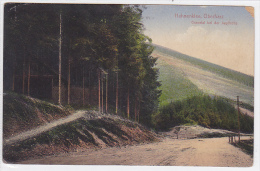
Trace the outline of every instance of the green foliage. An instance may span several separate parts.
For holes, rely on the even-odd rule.
[[[138,110],[140,114],[140,122],[147,125],[151,125],[151,114],[157,111],[158,103],[158,99],[161,92],[157,88],[161,85],[157,80],[158,78],[159,70],[155,67],[156,63],[156,59],[150,56],[154,48],[151,44],[151,39],[143,34],[143,26],[141,22],[142,10],[138,6],[126,5],[122,8],[120,15],[114,18],[116,23],[118,24],[115,30],[115,34],[118,39],[118,59],[119,81],[120,86],[122,91],[120,92],[124,98],[129,96],[130,106],[130,118],[135,118],[136,112],[133,112]],[[128,106],[124,104],[120,106],[121,111],[127,111],[126,106]]]
[[[159,88],[162,92],[162,93],[159,99],[160,103],[161,106],[165,105],[171,102],[171,101],[175,101],[182,100],[189,97],[202,94],[202,91],[198,89],[199,88],[190,81],[190,80],[185,77],[181,71],[173,67],[162,61],[158,61],[157,67],[160,68],[160,74],[158,79],[162,84]]]
[[[75,87],[82,87],[83,82],[85,87],[92,89],[97,88],[98,84],[98,71],[102,70],[109,74],[108,87],[108,103],[112,110],[115,106],[115,83],[117,77],[113,76],[114,71],[118,72],[119,84],[119,109],[120,113],[127,113],[126,100],[130,101],[130,119],[135,117],[137,109],[140,114],[140,121],[146,124],[150,124],[150,120],[151,114],[157,110],[160,91],[156,89],[160,85],[157,80],[159,71],[155,67],[156,59],[150,56],[153,50],[150,38],[143,34],[143,26],[141,22],[142,16],[142,7],[135,5],[100,5],[42,4],[6,4],[5,5],[5,16],[4,77],[4,90],[9,91],[15,81],[15,86],[14,91],[20,93],[27,93],[27,89],[24,89],[24,77],[12,77],[16,75],[28,74],[29,66],[32,65],[31,69],[31,74],[39,76],[46,75],[51,75],[52,79],[50,83],[46,83],[49,87],[58,85],[59,62],[58,58],[59,54],[59,42],[61,41],[61,50],[62,66],[61,70],[62,82],[65,87],[69,84]],[[45,95],[47,90],[43,90],[45,85],[37,85],[35,80],[35,85],[31,86],[30,95],[42,99],[42,97],[34,95],[34,92],[41,92]],[[60,38],[60,29],[61,30],[61,40]]]
[[[194,96],[190,98],[180,101],[172,102],[167,105],[160,107],[159,113],[153,116],[153,120],[156,128],[158,129],[165,130],[178,125],[187,124],[198,124],[205,127],[211,128],[215,128],[231,130],[236,131],[238,130],[238,116],[237,111],[233,105],[228,102],[230,101],[225,98],[213,96],[213,97],[206,95],[201,95],[199,96]],[[253,133],[253,118],[246,115],[240,115],[240,128],[241,132],[248,132]]]

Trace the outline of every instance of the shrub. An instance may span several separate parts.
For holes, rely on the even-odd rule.
[[[166,130],[172,127],[183,124],[198,124],[205,127],[212,128],[218,128],[236,131],[238,128],[238,118],[237,111],[234,106],[234,105],[230,103],[231,100],[222,97],[214,96],[214,97],[207,95],[200,95],[198,96],[194,96],[184,100],[180,101],[172,102],[166,105],[162,106],[157,114],[153,116],[153,121],[155,129],[162,130]],[[246,115],[240,115],[240,128],[241,132],[252,133],[253,131],[253,122],[254,124],[253,118]]]

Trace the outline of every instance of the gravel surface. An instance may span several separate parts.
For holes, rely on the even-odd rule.
[[[6,145],[10,145],[36,136],[42,133],[50,130],[60,125],[62,125],[76,120],[83,117],[88,120],[99,119],[103,117],[110,118],[125,120],[118,116],[106,114],[102,114],[96,111],[78,111],[73,114],[61,119],[60,119],[54,121],[38,127],[28,131],[23,132],[6,139],[4,139],[3,143],[4,147]]]
[[[145,144],[121,147],[103,148],[99,150],[88,150],[84,152],[76,152],[63,154],[24,161],[19,164],[45,164],[68,165],[155,165],[164,166],[168,165],[175,166],[207,166],[230,167],[250,167],[253,163],[253,158],[243,152],[239,149],[228,143],[228,137],[223,138],[197,139],[187,139],[183,140],[179,139],[165,138],[160,142]],[[241,139],[247,139],[250,137],[243,137]]]

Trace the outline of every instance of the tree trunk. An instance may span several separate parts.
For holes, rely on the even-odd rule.
[[[106,114],[108,111],[108,73],[106,76]]]
[[[71,40],[70,40],[69,55],[68,59],[69,57],[68,62],[68,102],[67,102],[69,106],[70,104],[70,100],[71,90],[70,92],[71,84],[70,86],[71,82],[71,55],[70,57],[71,53],[70,55],[71,44]]]
[[[140,99],[138,102],[137,114],[138,118],[138,122],[139,124],[140,112]]]
[[[15,68],[13,71],[13,76],[12,89],[13,93],[15,90]]]
[[[53,98],[53,76],[52,79],[52,83],[51,81],[52,89],[52,100]]]
[[[29,97],[30,94],[30,75],[31,75],[30,71],[31,73],[30,68],[30,61],[29,59],[28,72],[28,91],[27,89],[28,93],[27,91]]]
[[[62,37],[61,31],[62,27],[62,23],[61,12],[60,15],[60,30],[59,45],[59,84],[58,99],[58,104],[61,105],[61,49],[62,39],[61,35]]]
[[[116,73],[116,114],[118,114],[118,70]]]
[[[101,87],[100,83],[101,85],[100,80],[100,76],[101,78],[100,74],[100,70],[98,68],[98,98],[99,108],[99,112],[101,112],[101,101],[100,97],[101,95],[100,90],[100,85]]]
[[[25,61],[23,64],[23,75],[22,80],[23,78],[22,82],[23,86],[22,84],[22,92],[24,95],[25,91]]]
[[[68,106],[70,104],[70,94],[71,94],[70,87],[71,85],[70,85],[71,84],[71,78],[70,78],[70,74],[72,74],[70,73],[71,71],[70,71],[70,66],[71,64],[70,64],[70,59],[69,59],[69,66],[68,66]],[[70,58],[70,57],[69,57]]]
[[[129,93],[129,89],[128,87],[127,98],[127,116],[129,120],[130,116],[130,103],[129,105],[130,102],[129,95],[130,97]]]
[[[88,98],[88,104],[91,105],[91,100],[92,102],[91,97],[91,90],[92,92],[90,83],[91,77],[91,69],[89,72],[89,76],[88,81],[89,79],[88,84],[89,89]]]
[[[103,73],[101,73],[101,84],[102,88],[101,86],[102,90],[102,95],[101,93],[102,99],[102,105],[101,103],[102,107],[101,111],[103,114],[103,111],[104,107],[103,109],[104,105],[103,107],[104,101],[104,89],[103,85],[104,87],[103,82]]]
[[[24,52],[23,57],[24,57],[23,64],[23,70],[22,83],[22,94],[25,94],[25,54],[26,56],[25,51],[25,47],[23,47],[23,54]]]
[[[13,76],[12,89],[13,93],[15,90],[15,75],[16,69],[15,71],[16,65],[16,57],[14,58],[13,71]]]
[[[83,68],[83,80],[82,87],[83,85],[82,90],[83,88],[82,97],[82,103],[84,107],[85,103],[85,80],[84,69],[84,65]]]
[[[135,121],[137,121],[137,102],[138,98],[136,96],[135,103]]]

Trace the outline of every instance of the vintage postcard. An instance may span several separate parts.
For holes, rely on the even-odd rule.
[[[2,133],[2,166],[8,170],[8,166],[24,166],[69,165],[98,166],[102,165],[131,166],[191,166],[256,168],[259,160],[254,152],[259,146],[255,144],[258,128],[254,123],[256,117],[255,98],[255,73],[256,43],[260,40],[256,37],[257,15],[258,9],[252,2],[247,5],[238,4],[216,4],[212,3],[176,4],[172,1],[163,4],[131,3],[64,2],[43,3],[39,1],[31,2],[7,2],[3,3],[3,55],[2,62],[3,70]]]

